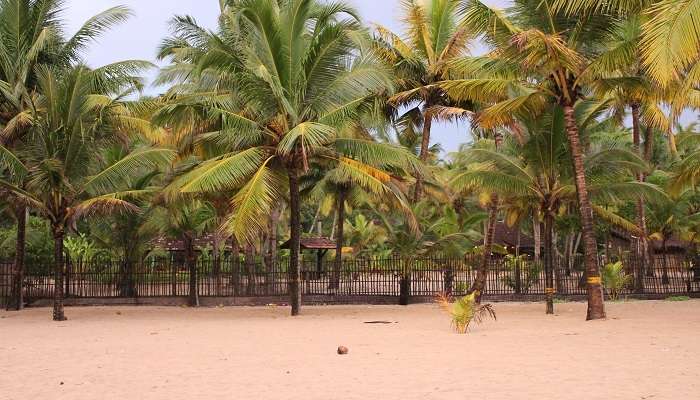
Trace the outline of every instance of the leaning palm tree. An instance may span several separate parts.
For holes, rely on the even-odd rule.
[[[237,190],[231,201],[233,211],[222,228],[233,234],[239,242],[251,242],[267,228],[267,216],[288,191],[290,219],[290,261],[288,281],[293,315],[299,314],[301,301],[299,264],[301,229],[300,176],[305,174],[316,159],[335,160],[351,167],[382,162],[407,165],[413,163],[403,150],[379,145],[373,141],[341,137],[337,132],[353,122],[372,95],[392,88],[388,74],[369,53],[353,57],[363,39],[363,32],[353,9],[342,3],[325,4],[314,0],[295,0],[281,2],[262,0],[225,1],[220,20],[220,32],[213,33],[198,27],[191,18],[181,17],[173,21],[174,37],[165,41],[160,56],[172,58],[172,65],[163,70],[163,79],[187,77],[176,88],[182,102],[195,102],[219,128],[200,136],[201,140],[212,142],[227,150],[224,155],[207,160],[182,178],[187,182],[181,189],[184,193],[202,193]]]
[[[396,118],[397,126],[416,125],[422,129],[419,135],[413,136],[420,139],[419,154],[421,161],[426,162],[430,155],[430,137],[432,124],[437,114],[444,113],[448,106],[456,106],[435,83],[447,79],[450,75],[450,62],[467,54],[468,43],[471,38],[469,30],[459,24],[457,12],[460,2],[456,0],[403,0],[402,5],[403,20],[406,30],[405,36],[394,33],[381,26],[377,26],[376,49],[381,58],[393,69],[396,76],[398,93],[389,100],[396,109],[406,109]],[[412,201],[417,202],[422,194],[423,177],[418,176]],[[465,110],[455,108],[451,115],[466,116]]]
[[[98,212],[137,211],[137,207],[125,200],[125,196],[137,196],[147,191],[115,191],[135,168],[155,168],[170,161],[175,154],[169,150],[146,147],[135,150],[117,162],[103,168],[96,162],[105,147],[125,140],[128,134],[137,134],[137,129],[148,125],[134,117],[120,94],[129,93],[138,82],[131,74],[143,67],[138,63],[122,63],[91,70],[82,65],[63,72],[41,67],[37,73],[38,93],[34,109],[29,120],[30,128],[21,146],[21,157],[12,164],[28,177],[26,187],[22,188],[5,180],[0,180],[1,185],[49,220],[54,240],[54,303],[53,318],[57,321],[65,320],[62,287],[64,260],[63,240],[67,229],[79,218]]]
[[[50,66],[56,68],[64,68],[78,61],[86,45],[112,26],[128,17],[129,11],[123,7],[114,7],[89,19],[71,38],[65,39],[61,25],[61,12],[62,0],[1,0],[0,5],[0,143],[9,150],[13,150],[23,136],[27,133],[29,120],[37,90],[37,78],[35,72],[38,66]],[[14,268],[15,272],[11,307],[18,310],[22,308],[23,302],[21,286],[24,272],[24,256],[27,206],[21,201],[15,201],[13,209],[17,223],[17,235]],[[20,187],[24,185],[19,174],[7,177]]]

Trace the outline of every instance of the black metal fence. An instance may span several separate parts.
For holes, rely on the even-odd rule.
[[[302,295],[317,295],[365,298],[369,301],[371,296],[401,296],[424,297],[443,292],[459,295],[467,292],[476,275],[480,257],[475,255],[460,258],[448,257],[433,257],[344,260],[339,271],[334,272],[334,260],[302,261],[301,285]],[[63,271],[64,291],[66,298],[117,298],[186,296],[189,292],[189,269],[181,262],[165,259],[153,259],[133,264],[122,261],[68,262]],[[258,261],[250,264],[228,258],[219,260],[198,260],[197,265],[197,289],[199,297],[241,297],[286,296],[288,292],[288,261],[282,260],[272,263]],[[664,295],[700,293],[700,265],[695,265],[690,258],[658,255],[644,268],[630,256],[622,260],[629,278],[622,295],[639,293]],[[514,299],[543,296],[545,292],[545,277],[542,265],[529,260],[508,257],[492,259],[489,267],[485,291],[486,296],[509,296]],[[29,302],[53,297],[54,277],[51,265],[29,265],[22,284],[25,298]],[[571,263],[557,262],[554,274],[557,296],[585,295],[584,274],[580,260]],[[12,263],[0,263],[0,301],[7,301],[11,295],[13,268]]]

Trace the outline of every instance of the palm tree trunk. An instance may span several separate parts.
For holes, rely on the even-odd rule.
[[[63,321],[67,320],[64,313],[63,294],[63,287],[64,259],[64,249],[63,244],[64,234],[64,230],[62,226],[53,225],[52,229],[54,241],[54,285],[53,308],[53,321]]]
[[[488,218],[484,241],[484,250],[480,266],[474,283],[471,288],[470,292],[476,292],[476,303],[480,304],[486,284],[487,276],[492,254],[492,250],[495,234],[495,230],[498,214],[498,204],[499,200],[497,194],[492,194],[490,200],[488,211]],[[503,139],[502,135],[497,132],[494,135],[495,148],[497,152],[502,144]]]
[[[420,160],[425,163],[427,161],[429,153],[430,138],[432,122],[432,118],[428,114],[427,112],[424,112],[423,119],[423,125],[421,145],[419,156]],[[417,203],[422,196],[423,188],[423,178],[417,175],[413,199],[413,203]],[[428,105],[424,106],[427,110]]]
[[[638,239],[639,243],[637,250],[637,267],[635,285],[635,291],[641,294],[644,290],[644,274],[648,263],[647,238],[644,198],[639,197],[636,203],[637,225],[641,232],[640,238]],[[632,103],[631,107],[632,111],[632,125],[633,143],[634,151],[639,153],[640,157],[644,157],[641,148],[640,115],[640,106],[636,103]],[[637,178],[639,182],[644,182],[645,178],[643,173],[639,171]]]
[[[667,135],[669,150],[674,160],[677,160],[679,156],[678,157],[678,152],[676,143],[676,139],[672,128],[669,127],[669,129],[667,133]]]
[[[126,255],[121,266],[120,278],[119,287],[119,292],[120,296],[125,297],[136,297],[136,292],[135,283],[133,279],[133,261],[128,252]]]
[[[300,258],[301,220],[300,198],[299,179],[296,170],[291,169],[288,173],[290,196],[290,255],[288,277],[288,281],[291,310],[291,316],[299,315],[301,309],[300,270]]]
[[[644,158],[647,162],[651,162],[653,154],[654,142],[654,132],[651,126],[648,126],[645,131],[644,144]]]
[[[588,299],[587,320],[591,320],[605,318],[605,312],[600,271],[597,259],[597,246],[596,242],[592,209],[587,188],[583,158],[577,123],[575,119],[574,110],[572,104],[563,104],[564,110],[567,134],[573,165],[573,169],[577,193],[585,258],[584,262],[587,280],[587,291]]]
[[[533,228],[534,250],[534,262],[539,265],[541,258],[541,251],[542,247],[541,238],[541,234],[540,221],[538,217],[537,213],[533,213]]]
[[[11,299],[7,309],[18,311],[22,310],[24,305],[23,290],[23,286],[25,270],[25,255],[26,233],[27,210],[25,206],[21,205],[16,208],[15,212],[17,221],[16,246],[15,248],[14,273],[11,290]]]
[[[474,283],[470,289],[470,292],[476,292],[476,302],[480,304],[486,284],[486,281],[491,257],[491,253],[494,241],[498,207],[497,203],[493,198],[488,209],[488,217],[484,241],[484,246],[483,253]]]
[[[255,259],[255,246],[251,243],[247,243],[245,247],[245,260],[246,272],[248,277],[247,282],[246,294],[250,296],[254,295],[256,290],[256,282]]]
[[[340,188],[338,191],[337,205],[336,234],[336,252],[330,288],[333,289],[339,289],[340,273],[342,266],[342,252],[344,237],[345,200],[346,194],[345,188]]]
[[[266,292],[270,291],[269,285],[272,280],[270,274],[276,273],[276,269],[278,254],[277,256],[278,241],[277,228],[279,221],[281,212],[279,206],[276,206],[271,210],[269,231],[267,236],[268,242],[268,255],[269,259],[268,264],[268,272],[265,277],[266,283]]]
[[[222,288],[221,265],[221,241],[218,233],[215,233],[213,237],[213,252],[212,269],[212,273],[214,277],[215,289],[215,296],[221,296]]]
[[[554,314],[553,301],[555,291],[553,277],[553,223],[554,217],[548,209],[545,213],[544,254],[545,283],[546,307],[546,314]]]
[[[668,236],[664,235],[664,239],[662,241],[662,253],[663,251],[662,258],[662,264],[663,268],[662,275],[662,284],[665,285],[669,285],[668,266],[667,241],[667,237]]]
[[[196,257],[194,248],[193,239],[189,234],[184,234],[183,239],[185,250],[185,257],[187,266],[189,273],[189,289],[188,302],[189,306],[194,307],[199,306],[199,300],[197,282],[197,272]]]
[[[564,262],[563,262],[566,275],[569,276],[570,274],[571,256],[573,244],[574,235],[570,233],[566,235],[564,247]]]
[[[233,292],[234,296],[239,295],[240,291],[240,246],[238,241],[235,236],[232,236],[232,253],[231,258],[232,262],[231,266],[232,272],[232,280]]]

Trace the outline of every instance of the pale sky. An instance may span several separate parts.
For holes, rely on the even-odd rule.
[[[161,40],[169,34],[167,22],[174,15],[192,15],[201,25],[215,29],[219,8],[219,0],[67,0],[64,17],[68,20],[67,33],[73,34],[86,19],[108,8],[118,5],[126,5],[136,14],[127,22],[115,28],[90,47],[85,60],[90,66],[99,66],[116,61],[134,59],[154,61],[157,47]],[[399,16],[399,0],[345,0],[358,9],[367,23],[377,23],[383,25],[396,32],[402,31]],[[464,124],[434,124],[431,142],[440,142],[446,152],[455,151],[459,144],[469,140],[468,127]],[[501,7],[509,2],[508,0],[488,0],[485,2]],[[150,94],[158,91],[152,88]],[[479,48],[473,50],[478,53]]]

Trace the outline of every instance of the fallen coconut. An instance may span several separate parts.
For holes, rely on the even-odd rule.
[[[343,346],[339,346],[337,349],[337,354],[341,355],[345,355],[348,354],[349,349],[347,347]]]

